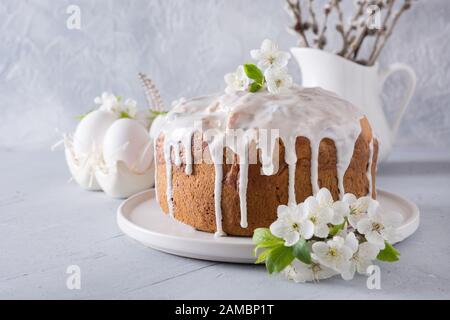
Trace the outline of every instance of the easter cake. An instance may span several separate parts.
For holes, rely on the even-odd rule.
[[[250,236],[255,228],[269,226],[276,218],[277,206],[291,202],[301,202],[324,186],[330,190],[335,200],[350,192],[358,197],[369,195],[375,198],[375,176],[378,148],[378,143],[367,120],[356,107],[332,93],[319,88],[304,88],[294,85],[283,94],[271,94],[266,91],[253,93],[244,91],[180,101],[165,118],[155,142],[156,180],[157,198],[163,211],[178,220],[203,231],[229,235]],[[278,130],[279,134],[274,147],[263,146],[262,135],[254,134],[261,129]],[[239,129],[249,138],[239,145],[228,140],[231,129]],[[216,130],[215,135],[208,137],[206,132],[210,129]],[[256,161],[251,162],[249,156],[257,152]],[[225,153],[230,156],[224,161]]]
[[[316,195],[321,188],[328,188],[335,200],[342,199],[345,193],[351,193],[358,197],[367,196],[375,197],[375,175],[378,151],[378,141],[375,137],[368,121],[358,108],[331,92],[318,88],[304,88],[295,84],[286,70],[290,53],[280,51],[272,41],[265,39],[259,50],[252,50],[251,55],[257,64],[248,63],[238,67],[236,71],[225,76],[227,87],[224,93],[178,101],[170,112],[159,120],[160,125],[151,129],[154,142],[156,197],[163,211],[174,218],[199,230],[221,235],[251,236],[256,228],[269,226],[277,217],[277,208],[281,205],[302,203],[308,196]]]

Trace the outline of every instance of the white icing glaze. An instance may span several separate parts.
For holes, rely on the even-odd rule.
[[[241,166],[240,164],[239,179],[239,188],[240,208],[241,216],[240,225],[243,229],[248,227],[247,214],[247,196],[248,174],[248,170],[249,166],[246,164],[242,164]]]
[[[216,226],[216,230],[215,235],[216,237],[220,237],[226,235],[223,230],[222,227],[222,221],[221,198],[222,186],[223,172],[223,168],[222,164],[215,164],[215,187],[214,192],[215,204]]]
[[[285,147],[285,160],[289,169],[289,203],[295,203],[295,175],[297,159],[295,144],[298,136],[309,138],[311,149],[311,182],[314,195],[319,191],[318,174],[318,160],[319,146],[322,139],[328,138],[334,141],[337,152],[337,166],[339,191],[341,198],[344,193],[343,178],[352,157],[355,143],[361,131],[360,122],[362,115],[356,107],[332,93],[319,88],[303,88],[295,84],[285,94],[273,95],[265,91],[255,93],[241,92],[230,94],[208,96],[179,101],[165,118],[165,122],[160,131],[164,134],[164,149],[167,177],[167,200],[169,204],[169,210],[173,213],[171,151],[172,147],[174,152],[173,162],[177,167],[186,162],[185,174],[192,174],[192,163],[198,163],[202,161],[192,157],[192,137],[194,132],[201,132],[208,146],[211,160],[215,167],[214,195],[217,235],[223,235],[222,225],[221,198],[223,171],[222,165],[224,147],[228,148],[238,155],[240,168],[239,183],[239,190],[241,217],[241,227],[248,227],[246,198],[248,178],[249,155],[249,147],[252,143],[260,152],[260,160],[262,164],[261,174],[272,175],[278,171],[278,164],[273,160],[276,158],[275,149],[277,138],[281,139]],[[184,150],[184,160],[180,155],[180,144]],[[277,133],[274,137],[273,132]]]
[[[172,176],[172,172],[171,151],[171,144],[165,144],[164,147],[164,154],[166,170],[166,185],[167,183],[166,197],[168,205],[169,210],[169,214],[173,217],[173,195]]]
[[[155,190],[155,198],[158,203],[159,203],[159,198],[157,185],[158,179],[157,181],[158,176],[157,174],[158,170],[157,167],[158,163],[157,150],[157,139],[153,139],[154,157],[154,162],[155,168],[154,172]]]

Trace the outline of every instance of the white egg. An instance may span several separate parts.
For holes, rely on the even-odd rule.
[[[136,120],[126,118],[124,119],[120,119],[113,123],[106,133],[103,142],[103,155],[105,162],[108,166],[113,166],[120,160],[124,162],[131,171],[142,172],[148,169],[152,163],[153,155],[153,150],[149,136],[144,127]]]
[[[110,112],[101,110],[96,110],[91,112],[84,117],[79,124],[75,132],[73,140],[74,152],[77,157],[87,156],[91,154],[92,151],[97,151],[101,148],[105,134],[109,127],[117,120],[117,116]]]

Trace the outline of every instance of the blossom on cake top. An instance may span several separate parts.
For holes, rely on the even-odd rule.
[[[264,71],[270,68],[274,68],[276,69],[283,68],[287,65],[290,58],[291,57],[289,53],[278,50],[278,45],[269,39],[265,39],[262,43],[260,49],[251,50],[250,54],[253,59],[257,61],[257,65],[260,69]]]
[[[279,51],[277,45],[269,39],[265,39],[262,44],[260,49],[252,50],[251,53],[252,58],[256,60],[256,64],[252,63],[248,63],[238,67],[235,72],[226,74],[224,78],[227,85],[225,91],[229,94],[238,91],[245,91],[256,92],[262,89],[266,89],[273,94],[280,94],[284,93],[291,87],[293,82],[292,77],[288,74],[287,65],[291,55],[287,52]]]
[[[243,91],[247,89],[250,81],[245,72],[244,68],[241,64],[236,70],[235,72],[226,74],[224,78],[225,81],[227,85],[227,88],[225,89],[226,93],[231,93],[237,91]]]
[[[273,222],[269,228],[259,228],[254,231],[255,254],[260,249],[264,249],[257,259],[257,263],[265,262],[268,273],[281,272],[287,277],[297,282],[313,281],[328,278],[339,273],[345,281],[352,279],[356,273],[367,274],[368,267],[372,265],[374,260],[393,262],[398,260],[400,253],[390,244],[399,240],[396,229],[401,218],[399,214],[382,212],[377,201],[369,197],[358,197],[347,193],[342,200],[334,201],[330,191],[323,187],[315,196],[310,196],[302,203],[298,204],[280,205],[277,211],[277,220]],[[349,223],[351,218],[354,223]]]
[[[287,68],[283,67],[284,68],[268,68],[264,73],[266,81],[268,91],[273,94],[277,94],[284,93],[292,86],[293,81],[292,77],[288,73]]]

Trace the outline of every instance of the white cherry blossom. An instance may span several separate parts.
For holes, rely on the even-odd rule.
[[[262,43],[260,49],[252,50],[250,53],[252,58],[257,61],[257,66],[264,71],[270,68],[282,68],[286,66],[291,56],[288,52],[279,51],[277,44],[266,38]]]
[[[349,268],[350,264],[350,260],[353,255],[352,249],[345,245],[345,239],[339,236],[335,236],[333,239],[326,242],[317,242],[312,245],[313,258],[319,261],[323,265],[332,269],[340,273],[345,271]]]
[[[267,88],[270,93],[275,94],[285,93],[292,85],[293,81],[292,77],[288,73],[287,68],[270,68],[265,71],[264,75],[266,80]]]
[[[356,198],[356,196],[348,193],[344,195],[343,200],[344,203],[348,204],[350,211],[348,216],[348,220],[351,226],[356,229],[357,228],[357,224],[361,219],[367,215],[367,212],[370,205],[375,206],[377,205],[377,202],[370,197],[365,196],[365,197]]]
[[[333,216],[331,222],[334,225],[341,225],[349,215],[350,211],[348,204],[342,201],[336,201],[333,205]]]
[[[120,107],[120,99],[115,95],[111,93],[105,92],[103,92],[101,96],[94,98],[94,102],[99,105],[99,109],[105,111],[116,113],[119,111]]]
[[[367,268],[372,265],[372,261],[376,258],[379,252],[379,248],[372,244],[368,242],[361,243],[356,239],[355,235],[353,232],[346,234],[345,241],[345,245],[351,249],[353,255],[350,261],[349,267],[340,274],[344,280],[352,280],[356,271],[361,274],[367,274]]]
[[[318,261],[313,259],[312,264],[306,264],[298,260],[294,260],[292,264],[287,267],[283,272],[283,273],[288,279],[293,280],[298,283],[302,283],[306,282],[322,280],[323,279],[327,279],[337,274],[337,272],[325,266],[320,264]]]
[[[235,71],[236,72],[229,73],[224,76],[224,79],[227,85],[225,92],[229,94],[238,91],[242,91],[247,90],[250,81],[245,72],[244,68],[241,64]]]
[[[311,196],[306,199],[303,206],[305,215],[314,225],[314,235],[321,238],[325,238],[329,235],[329,230],[328,223],[331,223],[334,213],[332,208],[333,204],[333,199],[330,192],[326,189],[322,188],[315,197]]]
[[[277,214],[278,218],[275,222],[271,224],[270,229],[272,234],[285,240],[285,246],[291,246],[297,243],[302,236],[305,239],[309,239],[313,236],[314,230],[314,226],[312,222],[307,218],[303,212],[303,207],[300,203],[300,205],[289,205],[291,206],[280,205],[277,210]]]
[[[402,217],[400,214],[393,212],[386,214],[379,212],[378,207],[378,202],[374,203],[369,206],[367,216],[363,217],[357,224],[357,229],[359,233],[363,234],[368,242],[378,247],[380,250],[385,248],[385,241],[392,243],[397,242],[399,239],[395,229],[402,222]]]
[[[135,100],[131,99],[127,99],[121,107],[121,111],[125,112],[129,117],[134,118],[135,118],[136,115],[138,110],[137,107],[137,103]]]

